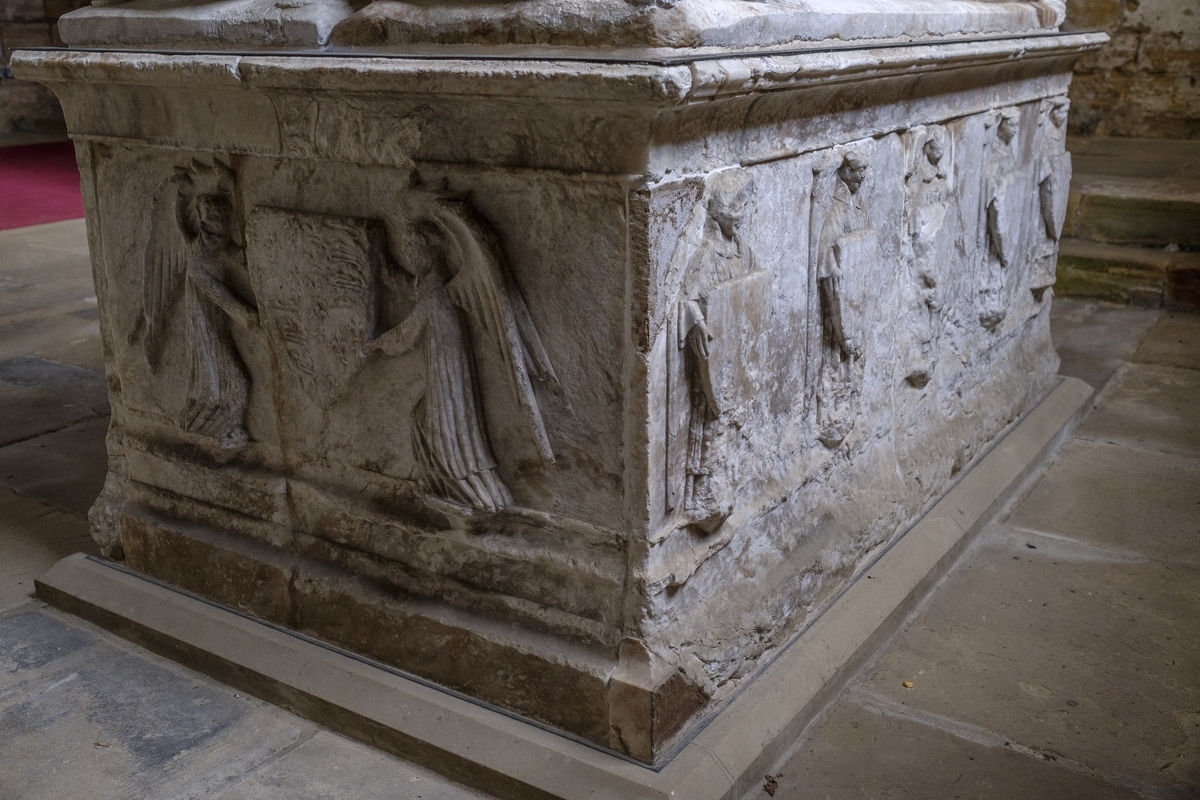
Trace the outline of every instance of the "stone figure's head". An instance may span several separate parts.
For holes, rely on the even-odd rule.
[[[736,234],[745,215],[752,188],[744,174],[737,170],[728,170],[716,174],[710,179],[709,186],[708,215],[719,227],[725,238],[732,238]]]
[[[216,194],[206,194],[195,198],[195,206],[198,228],[201,234],[218,239],[229,238],[231,230],[232,204],[227,196]]]
[[[869,167],[869,162],[866,157],[858,153],[850,152],[845,155],[842,164],[838,170],[838,176],[852,194],[856,194],[865,180],[867,171]]]
[[[234,226],[233,194],[235,186],[235,175],[229,167],[217,161],[207,165],[199,161],[193,161],[189,167],[176,170],[182,205],[181,212],[182,222],[192,236],[200,235],[210,239],[232,239]]]
[[[431,220],[423,220],[411,225],[405,234],[400,255],[404,269],[410,274],[417,285],[430,280],[440,281],[449,277],[447,273],[444,235],[440,228]]]
[[[923,154],[930,164],[934,166],[938,166],[944,157],[946,148],[945,134],[941,129],[935,128],[930,131],[928,137],[922,147]]]
[[[997,130],[997,134],[1003,143],[1008,144],[1018,135],[1020,126],[1019,112],[1014,108],[1008,108],[1001,111]]]
[[[1059,98],[1054,101],[1049,113],[1049,118],[1056,127],[1062,128],[1067,121],[1070,107],[1070,100],[1066,98]]]

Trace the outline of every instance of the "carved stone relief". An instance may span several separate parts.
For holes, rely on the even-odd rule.
[[[187,167],[176,167],[174,174],[159,185],[153,197],[150,237],[144,259],[142,319],[129,338],[139,342],[151,372],[157,372],[168,354],[179,350],[169,347],[169,323],[181,306],[186,320],[184,350],[188,364],[187,403],[179,423],[184,431],[212,441],[223,450],[239,450],[251,440],[245,424],[250,384],[245,365],[230,330],[233,325],[255,330],[260,322],[254,302],[244,299],[229,285],[232,271],[244,269],[245,253],[238,241],[234,209],[235,175],[229,167],[215,160],[209,165],[195,160]]]
[[[995,330],[1008,314],[1007,290],[1011,273],[1017,269],[1023,254],[1022,235],[1028,198],[1024,189],[1024,177],[1020,169],[1019,147],[1020,117],[1018,109],[1009,107],[995,112],[988,124],[994,133],[987,142],[988,152],[985,163],[984,220],[982,234],[986,239],[986,245],[980,248],[983,265],[980,289],[980,325],[989,330]]]
[[[737,337],[746,335],[743,322],[746,297],[758,297],[750,283],[757,283],[765,276],[741,230],[754,188],[740,171],[724,171],[710,178],[699,223],[701,230],[699,241],[681,266],[682,279],[669,347],[678,353],[682,366],[681,383],[668,389],[670,406],[683,405],[683,423],[678,440],[683,443],[682,481],[672,477],[668,465],[668,505],[677,511],[679,524],[707,534],[715,532],[732,513],[734,489],[727,450],[729,427],[736,424],[734,363]]]
[[[916,389],[928,384],[936,366],[943,307],[942,271],[953,259],[952,221],[955,201],[951,179],[950,137],[942,126],[913,128],[905,136],[905,149],[908,162],[905,179],[905,260],[909,267],[907,301],[913,340],[905,369],[905,380]]]
[[[1040,136],[1037,169],[1039,219],[1034,221],[1034,248],[1030,281],[1030,288],[1035,298],[1040,301],[1046,289],[1055,284],[1058,246],[1066,216],[1072,174],[1071,157],[1065,148],[1066,126],[1070,102],[1065,96],[1043,101],[1039,120]]]
[[[251,261],[252,275],[268,340],[284,373],[298,384],[301,392],[318,408],[328,409],[345,393],[362,365],[362,350],[377,330],[376,294],[379,277],[388,258],[386,233],[380,221],[259,207],[250,214],[249,235],[256,250],[267,240],[272,257],[269,267],[256,258]]]
[[[377,164],[401,167],[411,167],[411,158],[420,143],[421,129],[418,121],[409,108],[395,104],[374,105],[362,104],[343,99],[317,99],[303,95],[281,95],[273,99],[279,124],[282,154],[292,157],[328,159],[361,164]]]
[[[462,200],[436,196],[426,205],[424,214],[409,224],[398,259],[401,269],[387,277],[393,292],[410,294],[411,310],[368,344],[368,351],[393,356],[422,347],[426,366],[426,391],[411,412],[413,446],[428,492],[482,511],[498,511],[513,503],[511,491],[499,476],[480,406],[484,399],[474,365],[484,349],[501,354],[511,388],[524,413],[542,460],[555,459],[532,385],[534,379],[557,384],[557,379],[522,295],[505,262],[498,239]]]
[[[854,314],[847,297],[847,282],[856,283],[881,257],[877,233],[867,213],[861,191],[870,167],[866,155],[849,151],[835,168],[831,163],[815,169],[810,234],[810,270],[814,275],[820,322],[820,344],[817,355],[817,372],[815,389],[817,437],[826,448],[838,447],[851,431],[857,419],[864,374],[861,321]]]
[[[397,409],[391,425],[409,429],[417,479],[430,495],[479,511],[498,511],[514,503],[512,493],[499,475],[483,412],[487,397],[476,370],[482,358],[499,358],[541,459],[555,459],[531,381],[538,380],[557,386],[557,379],[521,292],[508,269],[496,234],[476,216],[463,199],[413,187],[399,203],[405,218],[392,228],[395,238],[390,242],[385,221],[263,207],[252,212],[250,227],[251,272],[262,303],[270,345],[283,369],[281,380],[293,382],[322,415],[356,390],[354,380],[374,358],[388,359],[412,352],[423,353],[424,380],[410,379],[424,388],[411,410]]]

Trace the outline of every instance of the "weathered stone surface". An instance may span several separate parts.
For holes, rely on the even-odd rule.
[[[1054,383],[1047,282],[1065,213],[1064,95],[1071,61],[1100,38],[1056,35],[670,63],[59,53],[22,55],[19,68],[59,91],[79,146],[113,407],[109,481],[91,516],[106,555],[185,588],[340,644],[648,761],[667,751],[673,735],[735,692]],[[1058,23],[1041,3],[960,4],[962,17],[907,15],[905,25],[1005,25],[1017,32]],[[832,21],[816,9],[807,19],[815,31]]]
[[[1063,448],[1055,463],[1010,519],[1010,524],[1024,528],[1046,530],[1127,553],[1138,553],[1175,565],[1200,567],[1200,529],[1196,507],[1200,504],[1200,465],[1193,456],[1147,452],[1100,441],[1077,439]],[[1143,481],[1145,488],[1135,493],[1128,490],[1134,481]],[[1153,540],[1146,536],[1148,529],[1156,532]]]
[[[864,692],[855,692],[832,708],[822,723],[819,736],[806,741],[779,773],[763,777],[763,789],[750,796],[756,800],[773,797],[789,800],[810,797],[829,797],[841,800],[873,800],[880,797],[896,797],[911,800],[970,797],[979,800],[1036,800],[1075,796],[1126,800],[1141,796],[1129,789],[1115,787],[1093,776],[1034,761],[995,734],[935,717],[913,714],[906,719],[905,710],[879,700]],[[892,713],[879,713],[881,707]]]
[[[985,729],[1039,757],[1125,785],[1143,794],[1186,796],[1194,791],[1200,756],[1195,713],[1200,652],[1196,638],[1179,632],[1193,629],[1199,603],[1194,569],[1046,535],[1011,530],[986,542],[969,565],[950,578],[933,604],[910,625],[900,645],[883,657],[864,687],[868,692],[919,717],[925,714]]]
[[[1200,318],[1193,314],[1167,313],[1161,317],[1137,350],[1135,360],[1143,363],[1158,364],[1196,370],[1200,368]]]
[[[1068,0],[1066,30],[1105,30],[1112,38],[1111,44],[1102,51],[1080,59],[1071,93],[1075,108],[1071,123],[1073,132],[1086,135],[1172,139],[1196,139],[1200,134],[1200,118],[1195,100],[1196,81],[1200,75],[1200,12],[1193,3],[1174,0],[1141,0],[1135,3],[1118,0]]]
[[[1105,406],[1087,419],[1081,430],[1092,437],[1158,451],[1200,455],[1200,374],[1196,370],[1145,364],[1132,364],[1124,366],[1114,377]],[[1146,413],[1140,406],[1150,400],[1155,403],[1154,413]]]
[[[902,0],[870,0],[852,5],[832,0],[799,3],[794,0],[777,0],[751,7],[737,2],[691,0],[655,2],[626,2],[622,0],[539,0],[523,3],[424,4],[399,0],[352,3],[341,0],[307,0],[281,8],[264,0],[230,0],[201,4],[167,4],[159,0],[134,0],[111,7],[108,1],[68,16],[61,25],[64,41],[77,45],[199,45],[209,49],[235,49],[246,46],[308,48],[326,44],[377,50],[427,43],[443,45],[543,45],[557,47],[756,47],[802,42],[861,40],[899,40],[1053,30],[1064,20],[1063,0],[1029,0],[1001,3],[982,0],[935,0],[916,13]]]

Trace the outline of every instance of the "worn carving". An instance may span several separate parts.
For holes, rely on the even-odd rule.
[[[282,153],[292,157],[326,159],[363,164],[378,164],[405,168],[412,166],[412,155],[420,144],[420,124],[407,107],[396,104],[369,105],[340,98],[316,99],[303,95],[282,95],[274,99],[279,126]]]
[[[1065,148],[1066,130],[1070,101],[1063,96],[1043,102],[1040,123],[1040,135],[1037,178],[1038,184],[1038,208],[1041,218],[1034,223],[1034,248],[1030,287],[1035,299],[1040,301],[1046,289],[1055,284],[1058,246],[1066,216],[1072,172],[1071,157]]]
[[[909,266],[909,308],[914,340],[907,367],[906,381],[917,389],[927,385],[936,366],[942,307],[941,272],[953,257],[948,246],[953,244],[947,237],[949,214],[954,201],[948,167],[949,138],[944,127],[930,127],[908,132],[907,151],[911,162],[906,177],[906,260]]]
[[[253,303],[239,296],[229,285],[230,273],[244,268],[245,254],[235,234],[234,203],[235,175],[231,169],[217,160],[208,165],[195,160],[187,167],[179,167],[154,193],[150,237],[144,258],[143,321],[133,333],[140,338],[145,359],[153,372],[158,370],[166,352],[169,324],[182,301],[186,324],[185,345],[189,376],[186,407],[179,424],[186,431],[215,441],[222,449],[238,449],[249,443],[246,418],[249,386],[246,369],[231,332],[231,324],[250,329],[258,328],[258,313]]]
[[[682,523],[711,534],[732,512],[732,492],[723,451],[723,431],[721,378],[714,364],[717,349],[730,345],[722,340],[738,332],[721,330],[717,319],[729,316],[722,313],[729,304],[729,294],[735,282],[758,271],[752,250],[740,232],[752,188],[739,172],[729,171],[716,174],[710,182],[701,239],[687,263],[677,304],[676,347],[682,353],[687,397],[684,480],[680,507]]]
[[[988,143],[989,150],[985,175],[983,234],[987,245],[981,248],[984,265],[980,291],[980,324],[988,330],[995,330],[1008,314],[1007,287],[1010,273],[1017,267],[1022,254],[1021,242],[1027,199],[1019,166],[1018,144],[1020,131],[1020,118],[1018,108],[1005,108],[996,113],[991,121],[996,134]]]
[[[557,383],[557,378],[523,297],[506,264],[497,237],[462,200],[440,197],[431,200],[420,217],[411,221],[401,243],[400,270],[389,277],[394,285],[404,286],[416,299],[409,313],[368,345],[368,350],[395,356],[422,346],[426,364],[426,389],[411,414],[414,450],[429,492],[482,511],[498,511],[513,503],[511,491],[498,474],[481,407],[483,399],[474,364],[485,349],[500,354],[514,394],[523,410],[539,452],[545,462],[555,459],[530,379]]]
[[[380,221],[259,207],[251,214],[250,227],[254,252],[270,253],[270,262],[252,261],[251,268],[264,326],[269,341],[287,375],[296,381],[308,399],[320,408],[329,408],[343,395],[362,365],[361,350],[377,331],[376,293],[378,280],[388,259],[387,237]]]
[[[821,325],[819,359],[816,392],[816,411],[819,441],[830,449],[842,443],[855,424],[863,380],[863,349],[857,327],[861,322],[850,317],[845,290],[847,276],[857,277],[880,258],[877,234],[866,211],[861,190],[867,177],[869,162],[864,154],[849,152],[836,169],[833,190],[828,190],[827,169],[817,171],[814,182],[811,242],[815,244],[812,256]]]

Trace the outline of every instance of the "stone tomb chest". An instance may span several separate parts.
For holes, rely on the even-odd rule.
[[[61,98],[79,154],[113,410],[109,478],[91,517],[106,557],[176,586],[369,657],[648,763],[662,758],[786,645],[1050,387],[1057,367],[1047,320],[1070,169],[1063,147],[1070,65],[1100,38],[1057,33],[1062,4],[971,0],[822,2],[687,0],[674,4],[529,0],[503,4],[309,3],[131,3],[85,9],[62,18],[62,36],[82,49],[27,51],[14,62],[19,75],[47,82]]]

